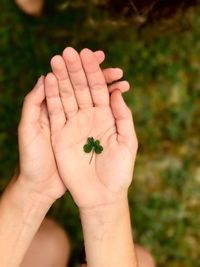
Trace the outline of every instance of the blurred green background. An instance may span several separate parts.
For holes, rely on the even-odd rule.
[[[140,145],[134,175],[134,182],[130,189],[130,205],[134,236],[136,242],[145,246],[153,253],[159,267],[198,267],[200,254],[200,136],[200,12],[198,1],[169,1],[165,0],[151,1],[115,1],[107,0],[102,1],[94,0],[87,1],[73,0],[47,1],[42,16],[37,18],[29,17],[19,10],[12,1],[0,0],[0,133],[0,191],[3,191],[12,174],[18,160],[17,141],[17,129],[23,97],[33,86],[38,76],[49,71],[49,62],[52,56],[59,53],[67,46],[72,46],[79,51],[84,47],[88,47],[94,50],[103,49],[106,54],[106,62],[104,66],[118,66],[124,69],[125,77],[130,81],[132,89],[124,95],[127,102],[133,111],[135,123]],[[70,266],[75,266],[81,247],[82,238],[81,227],[77,209],[69,195],[66,195],[51,208],[49,215],[61,223],[69,233],[73,246],[73,253]]]

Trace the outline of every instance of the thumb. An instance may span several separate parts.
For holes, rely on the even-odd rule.
[[[45,97],[44,90],[44,78],[45,77],[41,76],[31,92],[29,92],[27,96],[25,98],[22,110],[21,122],[26,123],[34,123],[38,121],[40,117],[41,107],[43,101]]]
[[[122,96],[122,93],[118,90],[114,90],[112,94],[111,95],[111,106],[112,112],[116,122],[116,126],[118,134],[118,140],[122,142],[126,141],[127,142],[131,142],[137,143],[137,140],[135,132],[133,120],[131,111],[126,104]]]

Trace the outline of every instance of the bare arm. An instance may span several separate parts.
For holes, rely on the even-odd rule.
[[[128,201],[126,195],[126,193],[119,201],[119,202],[112,205],[99,207],[86,212],[81,211],[81,220],[83,228],[84,235],[87,264],[88,267],[93,267],[91,266],[100,267],[105,266],[110,267],[114,266],[116,267],[120,267],[124,266],[129,267],[137,267],[137,262],[134,249],[129,211]]]
[[[44,84],[43,77],[41,77],[36,85],[30,93],[26,96],[23,107],[21,120],[19,127],[19,143],[20,165],[20,176],[12,180],[2,196],[0,200],[0,258],[2,267],[18,267],[20,264],[33,238],[48,210],[55,200],[62,196],[65,192],[66,188],[59,176],[56,165],[51,145],[50,134],[50,127],[45,103]],[[118,69],[105,69],[104,72],[105,79],[110,83],[122,77],[122,71]],[[114,90],[115,86],[122,91],[126,91],[130,88],[127,82],[117,82],[109,87],[110,91]],[[94,53],[100,63],[104,60],[104,56],[101,51]]]
[[[52,204],[52,200],[47,197],[43,197],[29,187],[25,183],[20,181],[20,177],[18,180],[12,181],[6,189],[0,200],[0,251],[1,267],[15,267],[20,265],[27,250],[44,217]]]
[[[18,176],[13,179],[3,194],[0,201],[0,258],[2,267],[18,267],[20,264],[33,238],[48,210],[55,200],[60,197],[65,193],[66,189],[57,172],[55,161],[51,147],[50,140],[50,132],[48,124],[48,118],[45,111],[45,107],[43,103],[45,97],[44,92],[43,77],[41,77],[35,87],[26,97],[24,103],[18,132],[19,140],[20,171]]]
[[[120,91],[116,89],[109,94],[109,89],[106,83],[105,78],[91,50],[87,49],[82,50],[80,55],[73,49],[69,47],[64,50],[63,57],[57,56],[52,59],[51,63],[53,73],[49,73],[45,79],[45,91],[51,128],[51,135],[52,145],[58,169],[63,181],[80,210],[81,220],[83,228],[88,267],[136,267],[137,263],[133,243],[127,196],[128,188],[131,184],[137,147],[137,141],[131,112],[124,101]],[[85,144],[91,140],[87,137],[92,137],[103,145],[102,153],[88,153],[83,148]]]

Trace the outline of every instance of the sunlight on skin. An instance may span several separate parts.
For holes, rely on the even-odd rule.
[[[51,61],[52,68],[54,73],[49,73],[45,79],[45,91],[52,135],[52,143],[59,171],[60,174],[66,186],[72,194],[76,203],[80,207],[89,207],[102,204],[106,201],[112,201],[116,193],[128,188],[132,180],[133,162],[137,148],[137,143],[133,126],[131,113],[123,100],[119,90],[115,90],[112,94],[110,99],[107,85],[104,76],[94,55],[88,48],[81,51],[80,55],[72,48],[66,48],[63,53],[63,60],[59,55]],[[96,139],[100,139],[102,144],[105,149],[102,154],[94,157],[89,166],[89,156],[84,153],[83,148],[88,136],[92,136]],[[116,174],[115,167],[120,162],[119,168]],[[125,133],[124,129],[128,129]],[[65,161],[61,160],[65,157]]]
[[[22,260],[25,252],[43,219],[45,215],[56,199],[60,198],[68,188],[79,209],[84,235],[88,266],[94,266],[95,261],[100,266],[137,266],[137,261],[134,250],[127,196],[128,188],[131,182],[135,157],[137,149],[137,140],[135,134],[131,112],[123,100],[121,91],[115,88],[110,94],[107,84],[107,80],[112,80],[113,71],[110,69],[105,76],[95,55],[90,49],[83,49],[79,55],[73,48],[66,48],[63,53],[63,58],[59,57],[59,66],[54,66],[53,73],[49,73],[45,78],[42,76],[32,91],[25,97],[20,124],[18,129],[20,166],[18,178],[11,183],[4,198],[8,200],[3,202],[2,209],[5,219],[2,227],[10,233],[13,226],[7,222],[14,222],[15,213],[17,214],[18,226],[8,239],[4,230],[4,237],[10,245],[10,250],[3,253],[5,261],[11,262],[15,267]],[[94,156],[90,165],[89,156],[85,154],[83,147],[89,135],[100,141],[104,149],[102,153]],[[20,235],[20,246],[15,251],[15,257],[9,258]],[[13,212],[7,212],[7,208],[14,200],[18,200],[16,205],[12,206]],[[113,248],[111,257],[104,257],[109,246]],[[116,253],[120,260],[116,259]],[[118,70],[118,74],[123,75]]]
[[[88,266],[125,266],[138,266],[132,238],[132,233],[127,195],[132,179],[134,165],[137,149],[137,139],[135,133],[131,111],[124,102],[121,91],[115,88],[110,94],[105,77],[93,52],[88,49],[84,49],[79,53],[69,46],[63,53],[63,57],[59,56],[54,57],[51,62],[53,72],[46,76],[44,83],[47,107],[50,123],[52,148],[54,152],[58,170],[64,184],[71,194],[79,209],[83,230]],[[103,146],[102,154],[95,154],[91,161],[90,156],[84,152],[84,145],[91,136]],[[113,247],[109,258],[105,257],[107,249]],[[121,250],[121,246],[125,246],[125,250]],[[116,259],[116,252],[120,258]]]
[[[63,107],[62,102],[66,100],[66,104],[70,102],[69,94],[65,95],[66,90],[73,89],[70,93],[72,101],[74,95],[74,85],[68,83],[69,87],[64,84],[62,85],[64,95],[60,96],[58,80],[52,72],[45,78],[41,76],[34,88],[25,98],[23,106],[21,118],[18,130],[19,146],[19,171],[17,179],[13,179],[7,188],[5,193],[1,199],[1,213],[3,220],[0,220],[2,232],[1,237],[1,258],[4,266],[19,266],[24,256],[45,215],[54,202],[64,194],[67,188],[72,187],[72,195],[76,195],[75,188],[77,180],[84,183],[83,175],[86,175],[86,187],[90,178],[87,172],[80,173],[80,161],[84,152],[82,145],[78,147],[78,135],[82,136],[81,130],[83,129],[83,135],[88,126],[92,127],[91,121],[93,121],[95,107],[86,108],[81,110],[78,103],[75,98],[74,102],[78,107],[77,114],[81,115],[67,119],[68,113],[68,106]],[[69,169],[69,178],[73,180],[71,185],[66,182],[68,178],[64,176],[65,171],[62,178],[60,175],[62,171],[58,169],[55,159],[55,154],[52,149],[52,145],[58,143],[61,136],[64,142],[62,146],[61,144],[55,149],[62,158],[63,164]],[[70,172],[70,160],[75,162],[72,167],[79,169],[77,178],[75,173]],[[106,73],[108,79],[112,80],[112,69]],[[96,176],[91,184],[94,189],[100,189],[95,184]],[[74,147],[68,147],[71,141],[75,142]],[[97,65],[99,64],[93,52],[91,52]],[[106,107],[109,112],[111,117],[110,107]],[[103,72],[100,71],[105,84]],[[69,153],[65,159],[65,152]],[[76,197],[82,197],[82,191],[80,191],[80,196]],[[69,134],[73,135],[70,141]],[[86,167],[86,158],[83,161]],[[13,227],[15,223],[18,227]],[[78,184],[79,190],[81,184]],[[48,106],[47,111],[46,99]],[[87,86],[85,90],[89,90]],[[73,179],[70,175],[74,175]],[[4,245],[9,243],[9,246]]]
[[[54,199],[61,197],[65,193],[66,189],[57,171],[55,160],[51,147],[50,134],[50,128],[47,110],[45,102],[44,82],[44,78],[42,75],[33,89],[25,98],[24,106],[22,112],[22,117],[19,126],[19,132],[21,137],[19,143],[20,151],[23,151],[23,156],[20,152],[20,168],[23,173],[29,178],[30,183],[35,183],[37,180],[38,191],[40,191],[44,190],[43,193],[49,195]],[[121,78],[122,72],[118,68],[116,72],[114,68],[110,69],[105,69],[103,73],[106,73],[107,80],[112,81]],[[98,51],[94,53],[97,60],[101,63],[105,59],[105,55],[102,51]],[[37,167],[37,172],[31,170],[33,166]],[[38,148],[40,151],[40,157],[38,157]],[[28,164],[27,162],[26,158],[29,158]],[[114,82],[111,86],[113,87],[115,84]],[[32,174],[31,177],[27,174]],[[40,187],[44,189],[41,190]]]

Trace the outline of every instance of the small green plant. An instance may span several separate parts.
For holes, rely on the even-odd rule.
[[[97,154],[98,154],[102,153],[103,149],[103,148],[100,143],[100,140],[94,140],[94,138],[92,137],[88,137],[87,142],[84,146],[83,149],[85,153],[90,153],[92,150],[92,153],[89,163],[90,164],[92,160],[94,152]]]

